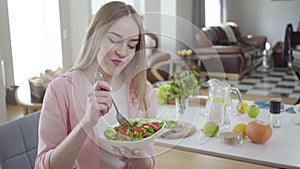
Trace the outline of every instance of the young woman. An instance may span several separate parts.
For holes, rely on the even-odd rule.
[[[115,111],[112,107],[112,97],[116,102],[122,114],[128,117],[139,117],[156,118],[156,106],[149,103],[154,103],[155,93],[150,84],[146,80],[146,60],[144,52],[144,40],[142,23],[136,12],[132,7],[121,2],[112,2],[104,5],[97,13],[92,21],[84,39],[81,51],[77,62],[71,70],[52,81],[48,87],[45,96],[40,120],[38,154],[36,161],[36,168],[63,169],[71,168],[88,169],[139,168],[154,168],[154,160],[148,148],[137,153],[127,149],[121,150],[117,149],[111,150],[112,148],[105,143],[104,140],[98,139],[99,131],[116,122]],[[95,81],[95,73],[97,71],[103,75],[104,80]],[[144,154],[143,158],[132,158],[128,156],[136,153]]]

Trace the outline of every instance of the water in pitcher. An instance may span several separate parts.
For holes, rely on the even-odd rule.
[[[211,79],[208,81],[209,87],[209,92],[208,99],[206,105],[207,117],[207,121],[212,121],[218,124],[220,128],[224,128],[229,127],[231,123],[232,117],[236,112],[234,108],[232,103],[231,92],[233,92],[237,94],[239,99],[239,103],[241,106],[241,96],[240,92],[238,88],[231,87],[231,85],[225,81],[221,81],[217,79]]]

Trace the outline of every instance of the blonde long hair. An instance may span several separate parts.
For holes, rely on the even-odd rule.
[[[145,47],[144,30],[141,19],[133,7],[122,2],[115,1],[106,4],[100,8],[92,20],[86,33],[83,41],[79,56],[76,63],[70,70],[79,69],[84,69],[91,65],[93,61],[95,61],[100,50],[103,38],[115,22],[125,16],[129,16],[133,18],[137,23],[139,27],[140,32],[139,37],[139,42],[137,45],[135,55],[131,61],[124,69],[125,74],[131,77],[125,77],[128,79],[132,79],[130,84],[135,90],[134,94],[135,94],[139,101],[139,110],[147,111],[146,90],[146,64]]]

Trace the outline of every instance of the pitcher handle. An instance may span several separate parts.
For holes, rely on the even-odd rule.
[[[231,87],[231,91],[237,94],[238,96],[239,103],[238,104],[239,107],[238,108],[240,109],[242,105],[242,101],[241,94],[239,89],[235,87]]]

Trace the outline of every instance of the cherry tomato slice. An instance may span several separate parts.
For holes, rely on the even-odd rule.
[[[150,126],[156,131],[157,131],[161,128],[159,123],[157,122],[154,122],[150,123]]]

